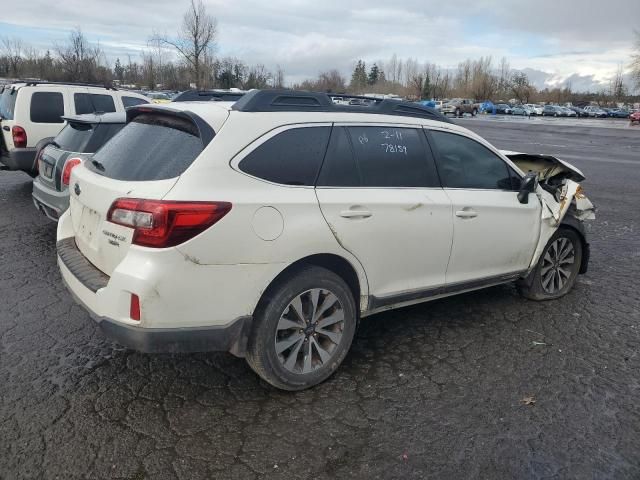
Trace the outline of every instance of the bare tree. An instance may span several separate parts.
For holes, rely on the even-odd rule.
[[[279,66],[281,65],[277,65],[275,73],[273,76],[272,83],[273,88],[284,88],[284,76],[285,78],[284,70]]]
[[[499,69],[498,88],[500,94],[505,93],[509,88],[511,76],[511,71],[510,66],[505,56],[501,58]]]
[[[182,56],[192,71],[197,89],[202,87],[203,81],[203,68],[207,63],[207,57],[215,47],[218,30],[216,18],[207,13],[204,3],[200,0],[191,0],[189,10],[184,14],[182,24],[176,38],[172,38],[165,35],[161,36],[156,34],[152,38],[159,43],[171,46]]]
[[[79,27],[70,33],[69,43],[64,45],[56,45],[56,51],[58,55],[63,80],[70,81],[81,81],[92,82],[98,80],[98,67],[103,56],[102,52],[99,46],[94,46],[88,42]]]
[[[22,58],[24,47],[22,40],[18,38],[13,38],[3,37],[1,40],[3,52],[8,62],[9,68],[9,74],[17,77],[21,77],[20,65],[23,59]]]
[[[532,93],[532,88],[529,82],[529,80],[526,74],[522,72],[516,72],[512,75],[511,82],[511,91],[517,100],[523,103],[528,103]]]
[[[617,69],[613,79],[612,78],[610,89],[611,90],[610,94],[612,98],[616,101],[622,101],[627,94],[623,76],[623,67],[621,63]]]

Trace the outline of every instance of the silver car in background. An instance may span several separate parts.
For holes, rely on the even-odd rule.
[[[32,196],[35,206],[45,215],[52,220],[57,221],[60,216],[69,206],[69,196],[68,187],[70,170],[73,165],[89,158],[103,145],[125,126],[126,118],[126,113],[98,113],[63,117],[67,124],[58,135],[37,152],[36,161],[38,176],[34,179]]]

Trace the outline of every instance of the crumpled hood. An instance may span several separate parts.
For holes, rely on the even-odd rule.
[[[533,154],[509,151],[501,150],[500,152],[506,156],[520,168],[525,173],[532,171],[539,172],[541,182],[560,175],[564,178],[577,182],[584,181],[586,177],[580,170],[571,164],[552,155],[542,154]]]

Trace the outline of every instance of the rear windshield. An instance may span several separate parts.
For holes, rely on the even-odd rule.
[[[191,164],[204,148],[195,125],[186,119],[153,113],[155,114],[141,114],[129,123],[96,153],[90,168],[96,172],[113,179],[132,181],[145,181],[169,179],[181,175]]]
[[[119,131],[120,131],[125,124],[99,124],[77,123],[70,123],[62,129],[62,130],[55,139],[55,143],[63,150],[71,152],[84,153],[92,153],[97,150]]]
[[[13,120],[16,100],[17,95],[17,91],[15,91],[11,88],[5,88],[0,96],[0,117],[9,120]]]

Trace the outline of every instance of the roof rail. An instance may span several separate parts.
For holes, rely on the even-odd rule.
[[[117,89],[114,85],[100,84],[85,83],[75,82],[60,82],[38,81],[25,81],[26,85],[24,86],[35,86],[43,84],[46,85],[59,85],[78,86],[93,87],[104,88],[108,90],[112,90],[116,91]]]
[[[247,93],[230,108],[234,110],[245,112],[343,112],[377,114],[416,117],[451,123],[449,119],[434,109],[414,103],[392,99],[385,99],[363,96],[277,89],[279,90],[254,90]],[[362,104],[352,105],[342,105],[334,103],[331,97],[359,99],[363,100]]]

